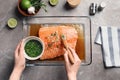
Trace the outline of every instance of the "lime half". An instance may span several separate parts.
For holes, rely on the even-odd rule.
[[[9,24],[7,25],[11,28],[15,28],[17,25],[17,20],[14,18],[10,18],[7,23]]]
[[[59,1],[57,0],[49,0],[50,4],[53,6],[57,5]]]

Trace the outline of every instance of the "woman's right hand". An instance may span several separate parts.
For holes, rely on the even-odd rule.
[[[71,63],[69,59],[68,52],[67,50],[64,55],[66,69],[67,72],[68,80],[76,80],[76,76],[81,63],[81,61],[75,51],[76,50],[74,50],[71,48],[67,49],[73,54],[74,60],[75,61],[74,64]]]

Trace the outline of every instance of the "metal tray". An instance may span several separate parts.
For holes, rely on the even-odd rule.
[[[91,35],[91,19],[89,17],[85,16],[63,16],[65,17],[59,16],[36,16],[34,17],[28,17],[23,20],[23,29],[25,32],[25,33],[24,37],[29,36],[30,29],[30,25],[33,24],[75,24],[82,25],[82,26],[84,30],[84,37],[85,39],[84,38],[85,53],[85,58],[86,59],[82,60],[82,64],[80,65],[87,65],[91,64],[92,60],[92,50]],[[27,60],[26,65],[27,66],[60,66],[64,65],[64,61],[49,60],[51,61],[48,60],[42,61],[37,60],[35,61],[31,61]]]

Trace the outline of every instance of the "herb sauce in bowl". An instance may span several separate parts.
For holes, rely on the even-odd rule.
[[[44,52],[45,45],[44,45],[43,41],[39,38],[35,36],[28,36],[30,37],[26,37],[24,40],[24,55],[26,59],[31,60],[36,60],[40,58]]]
[[[26,52],[28,56],[32,57],[36,57],[40,55],[43,49],[41,43],[39,41],[35,40],[31,40],[27,42],[25,46],[25,52]]]

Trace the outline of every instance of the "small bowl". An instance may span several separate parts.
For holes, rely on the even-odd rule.
[[[36,60],[40,58],[44,52],[45,46],[43,41],[39,38],[35,36],[30,36],[25,38],[23,43],[24,45],[23,44],[24,48],[24,55],[26,59],[31,60]],[[40,41],[40,43],[42,46],[42,52],[36,57],[32,57],[28,56],[26,52],[25,51],[25,46],[28,41],[30,41],[31,40],[37,40],[39,43]]]
[[[18,0],[18,6],[17,4],[18,10],[22,15],[27,16],[32,16],[38,13],[40,9],[37,11],[35,11],[35,14],[28,14],[27,11],[22,10],[20,6],[21,0]]]

